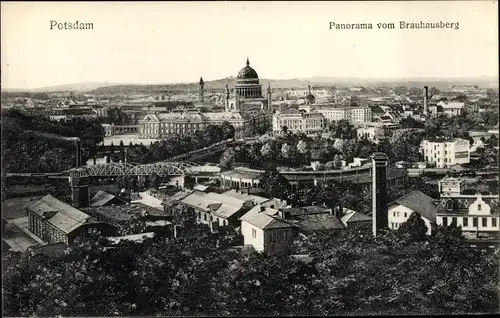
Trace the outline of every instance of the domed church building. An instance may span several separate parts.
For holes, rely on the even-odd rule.
[[[240,70],[237,76],[237,82],[232,92],[226,84],[226,89],[225,110],[228,112],[244,112],[252,110],[271,111],[271,91],[270,84],[267,90],[267,97],[264,97],[262,93],[262,85],[260,84],[258,74],[250,65],[249,59],[247,57],[246,66]]]

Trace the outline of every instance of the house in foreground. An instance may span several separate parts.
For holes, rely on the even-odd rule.
[[[435,227],[436,221],[437,208],[433,199],[420,191],[415,190],[395,200],[388,205],[388,227],[391,229],[398,229],[402,224],[406,222],[413,213],[418,213],[424,221],[427,228],[427,234],[431,235],[432,231]]]
[[[29,230],[44,241],[51,244],[58,243],[64,243],[71,244],[76,238],[85,236],[94,233],[99,233],[104,236],[111,236],[116,234],[116,228],[110,224],[105,222],[101,222],[89,215],[49,195],[47,195],[36,201],[27,207]]]

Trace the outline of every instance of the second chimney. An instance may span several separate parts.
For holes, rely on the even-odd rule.
[[[423,113],[426,117],[428,113],[428,86],[424,86],[424,106]]]
[[[381,229],[388,227],[387,195],[387,174],[386,170],[387,166],[387,156],[381,152],[376,152],[371,156],[373,165],[372,170],[372,225],[373,235],[375,236],[379,233]]]

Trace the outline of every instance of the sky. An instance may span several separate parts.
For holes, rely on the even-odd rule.
[[[165,83],[196,82],[201,77],[206,81],[236,76],[248,57],[252,66],[262,78],[279,79],[302,78],[317,76],[360,78],[436,78],[498,76],[498,3],[494,1],[428,1],[380,2],[365,2],[145,2],[1,3],[1,83],[3,88],[36,88],[64,84],[91,82],[158,84]],[[460,30],[448,29],[406,30],[399,29],[399,21],[414,22],[460,22]],[[73,23],[77,21],[93,23],[94,30],[50,30],[50,20]],[[373,30],[329,30],[330,23],[373,23]],[[376,24],[380,22],[395,23],[396,30],[378,30]]]

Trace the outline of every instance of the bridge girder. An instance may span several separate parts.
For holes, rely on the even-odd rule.
[[[155,174],[162,175],[181,176],[194,170],[197,171],[201,170],[201,166],[197,163],[193,162],[156,162],[158,163],[148,164],[122,163],[110,163],[86,166],[70,170],[70,176],[75,177],[93,176],[98,177],[129,175],[150,175]]]

